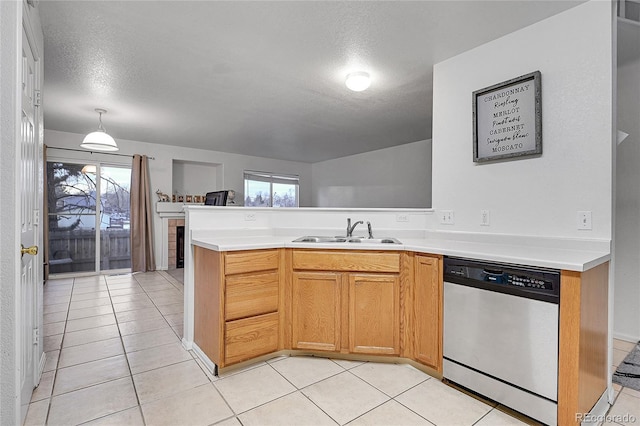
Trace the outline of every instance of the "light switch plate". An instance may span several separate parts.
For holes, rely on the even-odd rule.
[[[440,222],[442,224],[449,225],[453,225],[455,222],[454,210],[442,210],[439,212]]]
[[[397,214],[396,217],[396,222],[408,222],[409,220],[408,214],[404,214],[405,213],[401,214]]]
[[[578,211],[577,214],[577,229],[580,230],[592,230],[592,212],[590,211]]]
[[[486,209],[482,209],[480,213],[480,225],[483,226],[490,226],[490,210]]]

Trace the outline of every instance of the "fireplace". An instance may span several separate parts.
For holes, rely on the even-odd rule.
[[[168,235],[167,260],[169,269],[180,268],[184,268],[184,226],[185,222],[184,219],[168,219]],[[182,260],[181,264],[177,263],[179,258]],[[182,227],[182,231],[177,230]],[[181,232],[180,238],[178,232]]]
[[[176,227],[176,268],[184,268],[184,233],[185,229],[184,225]]]

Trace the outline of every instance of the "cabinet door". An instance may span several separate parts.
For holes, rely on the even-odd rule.
[[[340,300],[341,278],[340,274],[328,272],[294,272],[292,276],[292,345],[294,349],[305,349],[329,351],[340,351]]]
[[[351,273],[349,277],[349,351],[353,353],[397,355],[400,351],[400,283],[398,275],[392,274],[363,274]]]
[[[433,257],[420,255],[415,257],[414,305],[415,319],[415,330],[414,339],[416,360],[441,372],[442,368],[442,284],[440,268],[441,261],[439,257]]]

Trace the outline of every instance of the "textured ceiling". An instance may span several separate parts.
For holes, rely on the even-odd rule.
[[[315,162],[431,138],[433,64],[581,3],[576,1],[478,1],[364,2],[319,1],[281,2],[207,1],[66,1],[44,0],[39,3],[45,42],[44,116],[46,129],[84,134],[97,128],[96,106],[109,110],[103,121],[109,133],[117,139],[126,139],[306,162]],[[367,70],[372,76],[372,85],[366,92],[354,93],[344,87],[344,76],[354,70]]]

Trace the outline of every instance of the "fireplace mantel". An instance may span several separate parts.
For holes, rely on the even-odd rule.
[[[184,203],[160,202],[156,202],[156,211],[161,218],[184,218],[185,214],[183,209],[184,207]]]

